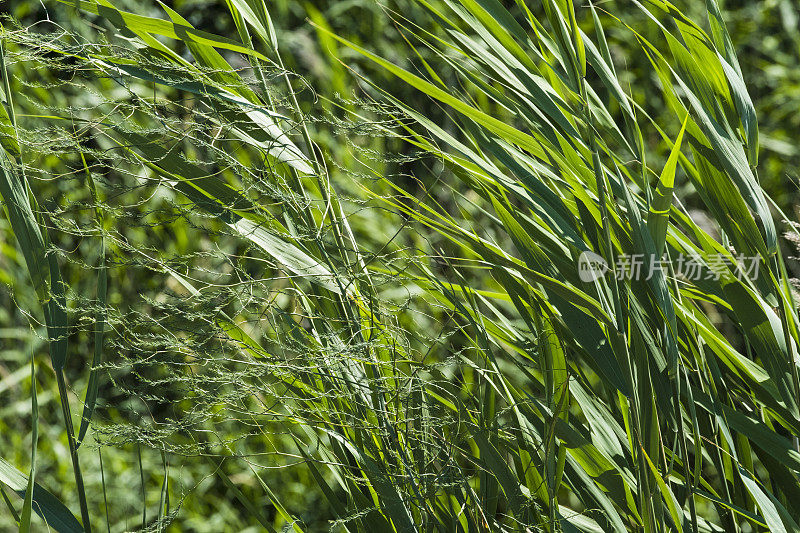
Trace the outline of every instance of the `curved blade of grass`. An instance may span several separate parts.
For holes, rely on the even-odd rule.
[[[666,240],[667,227],[669,220],[669,213],[672,202],[672,197],[678,158],[683,136],[689,116],[687,115],[679,132],[659,180],[655,197],[652,202],[647,219],[647,225],[655,245],[657,258],[662,256]]]
[[[685,519],[683,511],[673,492],[665,482],[658,470],[649,457],[643,449],[640,451],[646,460],[656,481],[663,498],[666,503],[674,525],[679,533],[683,533],[684,529],[683,526]]]
[[[800,529],[783,506],[773,495],[768,493],[763,490],[749,472],[740,466],[738,471],[745,486],[754,499],[761,510],[763,518],[766,523],[769,530],[774,533],[797,533]]]
[[[540,145],[533,137],[496,118],[489,115],[472,106],[466,104],[446,91],[438,87],[349,41],[335,34],[331,34],[335,39],[371,60],[418,90],[450,106],[455,110],[491,131],[515,143],[540,158],[544,158],[545,154]],[[323,28],[318,27],[319,31],[327,31]]]
[[[60,2],[77,7],[91,13],[104,17],[121,30],[125,29],[134,33],[145,32],[187,42],[196,43],[250,55],[262,60],[268,61],[267,57],[235,41],[178,23],[119,10],[106,0],[89,1],[85,0],[59,0]]]
[[[32,493],[32,509],[50,526],[60,533],[80,533],[85,530],[80,523],[64,504],[51,493],[42,487],[38,483],[34,483]],[[5,460],[0,457],[0,481],[9,487],[19,495],[24,497],[30,479]]]
[[[21,153],[17,139],[15,129],[12,123],[5,106],[5,102],[0,102],[0,146],[9,153],[12,157],[19,157]]]

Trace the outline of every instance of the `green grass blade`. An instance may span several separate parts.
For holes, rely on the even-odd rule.
[[[64,504],[51,493],[38,484],[34,482],[32,494],[32,509],[49,525],[60,533],[81,533],[85,529]],[[29,478],[5,460],[0,457],[0,481],[6,485],[23,498],[26,492]]]
[[[39,416],[39,411],[36,388],[36,374],[34,358],[31,353],[31,407],[32,411],[31,462],[31,467],[27,487],[25,492],[23,508],[19,522],[19,533],[29,533],[31,525],[31,519],[36,469],[36,452],[38,444]]]

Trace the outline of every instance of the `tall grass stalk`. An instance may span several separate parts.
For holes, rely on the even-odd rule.
[[[67,350],[67,328],[64,298],[64,289],[56,258],[47,249],[49,242],[47,229],[40,217],[36,200],[29,196],[29,189],[24,164],[18,164],[19,174],[15,175],[9,162],[4,160],[0,188],[0,193],[5,201],[12,227],[20,240],[29,272],[44,312],[50,345],[50,354],[58,385],[59,396],[70,453],[84,531],[91,532],[91,527],[85,488],[77,451],[77,443],[72,421],[66,384],[63,371]],[[3,80],[5,98],[4,111],[10,120],[13,136],[6,141],[16,144],[18,153],[6,151],[2,156],[7,159],[15,155],[21,162],[22,154],[19,148],[16,116],[6,63],[5,42],[0,38],[0,70]],[[31,390],[35,399],[35,381],[32,381]],[[33,486],[29,488],[32,494]]]

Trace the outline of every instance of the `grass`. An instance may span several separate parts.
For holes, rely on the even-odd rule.
[[[32,511],[58,531],[249,528],[270,531],[799,531],[800,389],[797,366],[798,318],[781,231],[796,228],[764,191],[759,180],[759,119],[720,6],[707,0],[701,20],[663,0],[580,6],[568,0],[508,5],[491,0],[419,1],[384,8],[403,48],[392,56],[333,29],[320,10],[309,10],[315,33],[326,43],[336,91],[345,89],[348,68],[362,100],[321,92],[326,113],[315,111],[263,0],[229,0],[226,5],[235,34],[214,35],[170,9],[129,11],[97,0],[70,3],[66,12],[118,34],[9,26],[2,33],[14,53],[4,54],[2,199],[17,247],[4,254],[27,267],[27,277],[10,278],[20,319],[45,338],[63,417],[59,427],[37,403],[35,357],[30,357],[31,473],[25,476],[7,457],[0,462],[0,480],[11,519],[26,531]],[[65,438],[74,476],[69,480],[56,468],[64,458],[51,451],[43,471],[42,445]],[[605,276],[583,279],[579,263],[589,254],[610,266]],[[649,65],[644,72],[614,60],[619,48]],[[142,491],[139,500],[112,497],[133,486]],[[635,97],[637,83],[652,89],[647,101]],[[642,275],[629,275],[630,258],[639,258]],[[47,92],[82,97],[75,106]]]

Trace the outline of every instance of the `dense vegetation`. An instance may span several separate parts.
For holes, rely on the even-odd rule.
[[[800,531],[800,324],[795,286],[800,232],[795,209],[800,97],[800,40],[797,1],[717,2],[522,0],[362,0],[304,3],[256,0],[147,2],[115,0],[27,1],[9,3],[0,32],[0,198],[0,302],[0,530],[55,531],[646,531]]]

